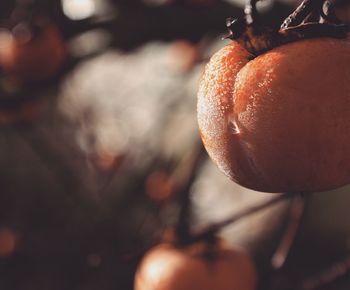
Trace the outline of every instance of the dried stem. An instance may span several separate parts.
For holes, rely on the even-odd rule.
[[[292,14],[287,17],[281,26],[281,29],[286,29],[295,26],[299,24],[311,13],[315,10],[319,10],[322,6],[325,0],[304,0],[296,9]]]
[[[334,23],[335,24],[339,24],[342,22],[337,18],[334,7],[335,5],[330,0],[326,0],[323,5],[322,9],[321,10],[321,14],[322,22]]]
[[[226,37],[236,41],[243,47],[250,52],[253,58],[274,48],[285,44],[305,39],[322,37],[345,38],[349,29],[347,25],[342,24],[337,20],[333,10],[332,4],[326,0],[304,0],[302,3],[283,23],[280,30],[273,29],[260,25],[258,19],[258,14],[256,8],[257,0],[250,0],[245,9],[245,19],[235,19],[229,18],[226,23],[230,34]]]
[[[246,5],[245,8],[244,12],[245,12],[246,23],[248,24],[252,24],[256,22],[258,17],[258,13],[257,10],[256,5],[259,0],[249,0]]]

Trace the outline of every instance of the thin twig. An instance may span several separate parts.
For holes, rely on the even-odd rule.
[[[287,258],[291,248],[295,240],[295,238],[301,222],[305,207],[305,199],[303,194],[298,194],[293,197],[293,200],[289,214],[289,217],[287,227],[278,246],[276,251],[273,256],[271,260],[272,267],[277,270],[283,267]]]
[[[202,144],[203,143],[199,143],[189,154],[182,159],[177,167],[173,173],[173,175],[177,181],[179,200],[181,207],[176,228],[176,234],[180,242],[186,242],[190,235],[189,230],[189,222],[191,207],[190,193],[190,189],[198,173],[199,168],[200,168],[207,157],[206,152]]]
[[[201,240],[211,236],[215,234],[223,228],[241,219],[250,215],[258,212],[287,199],[291,198],[292,194],[281,194],[267,201],[263,202],[259,204],[243,210],[239,212],[234,214],[230,217],[229,217],[224,220],[210,225],[203,230],[192,234],[191,242],[193,242]]]
[[[350,272],[350,256],[348,256],[348,257],[341,261],[339,261],[335,263],[325,270],[313,276],[308,278],[304,281],[299,289],[304,290],[314,290],[331,283],[342,277],[346,274]]]

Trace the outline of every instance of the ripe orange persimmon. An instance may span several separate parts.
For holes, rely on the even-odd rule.
[[[218,245],[216,249],[211,249],[210,256],[204,255],[207,254],[207,246],[200,244],[196,244],[183,248],[177,248],[170,244],[162,244],[152,249],[146,254],[137,270],[135,278],[135,290],[192,290],[196,289],[205,290],[252,290],[256,289],[256,270],[250,257],[242,250],[227,248]]]
[[[327,37],[320,37],[290,43],[276,47],[254,58],[247,50],[235,42],[223,48],[212,57],[201,79],[198,97],[198,119],[201,136],[209,154],[223,172],[239,184],[255,190],[272,192],[321,191],[337,188],[350,182],[350,38],[338,39]]]
[[[8,37],[6,43],[0,44],[0,66],[8,77],[15,82],[20,84],[40,81],[48,79],[54,76],[60,69],[65,59],[66,54],[66,50],[64,42],[58,29],[54,24],[45,24],[45,26],[39,28],[39,32],[35,36],[28,35],[24,37],[29,38],[23,40],[23,33],[17,37],[15,32],[12,37]]]

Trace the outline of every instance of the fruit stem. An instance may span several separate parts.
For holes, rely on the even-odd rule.
[[[321,9],[321,17],[326,21],[330,23],[340,24],[341,22],[337,17],[335,11],[335,5],[330,0],[326,0],[323,6],[323,9]]]
[[[309,15],[315,10],[320,10],[323,5],[324,0],[304,0],[295,10],[294,12],[287,17],[284,21],[281,26],[281,29],[286,29],[297,25],[301,23]]]
[[[246,5],[245,8],[244,13],[245,11],[245,18],[247,25],[252,24],[256,22],[258,18],[258,12],[256,7],[257,3],[260,0],[249,0]]]
[[[283,23],[279,31],[259,25],[258,14],[256,7],[257,0],[250,0],[245,9],[245,19],[236,19],[228,18],[226,24],[230,34],[226,37],[236,41],[248,51],[250,52],[253,58],[274,48],[288,43],[310,38],[323,37],[346,38],[349,27],[339,22],[334,13],[333,5],[327,0],[304,0],[296,9]],[[325,6],[326,11],[322,11]],[[318,22],[313,22],[316,18]]]

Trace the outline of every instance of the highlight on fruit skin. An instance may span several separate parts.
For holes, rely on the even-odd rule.
[[[67,49],[58,27],[51,23],[45,23],[43,26],[39,27],[39,32],[36,34],[31,33],[30,30],[25,27],[16,33],[16,28],[11,34],[7,33],[8,35],[7,40],[0,45],[0,67],[8,78],[16,84],[24,84],[42,81],[49,79],[57,74],[65,62],[67,54]]]
[[[197,243],[184,248],[178,248],[171,244],[164,243],[157,246],[148,251],[142,260],[136,272],[134,290],[191,290],[195,289],[208,290],[256,290],[257,276],[254,264],[249,255],[242,250],[237,248],[229,248],[221,245],[209,250],[207,245],[201,243]]]
[[[317,24],[303,24],[277,32],[281,39],[275,47],[273,40],[274,34],[267,30],[254,35],[254,26],[247,25],[247,33],[245,37],[228,45],[215,54],[207,65],[199,84],[197,112],[200,132],[204,144],[211,158],[228,177],[242,186],[259,191],[268,192],[309,192],[330,190],[348,184],[350,180],[350,65],[350,36],[341,38],[345,26],[329,24],[327,27],[320,23],[321,31]],[[256,48],[242,45],[247,36],[258,41]],[[282,39],[287,30],[301,39],[290,39],[286,42]],[[313,32],[316,27],[316,33],[335,33],[334,37],[314,37]],[[266,47],[260,48],[266,39]],[[258,55],[250,54],[260,50]]]

